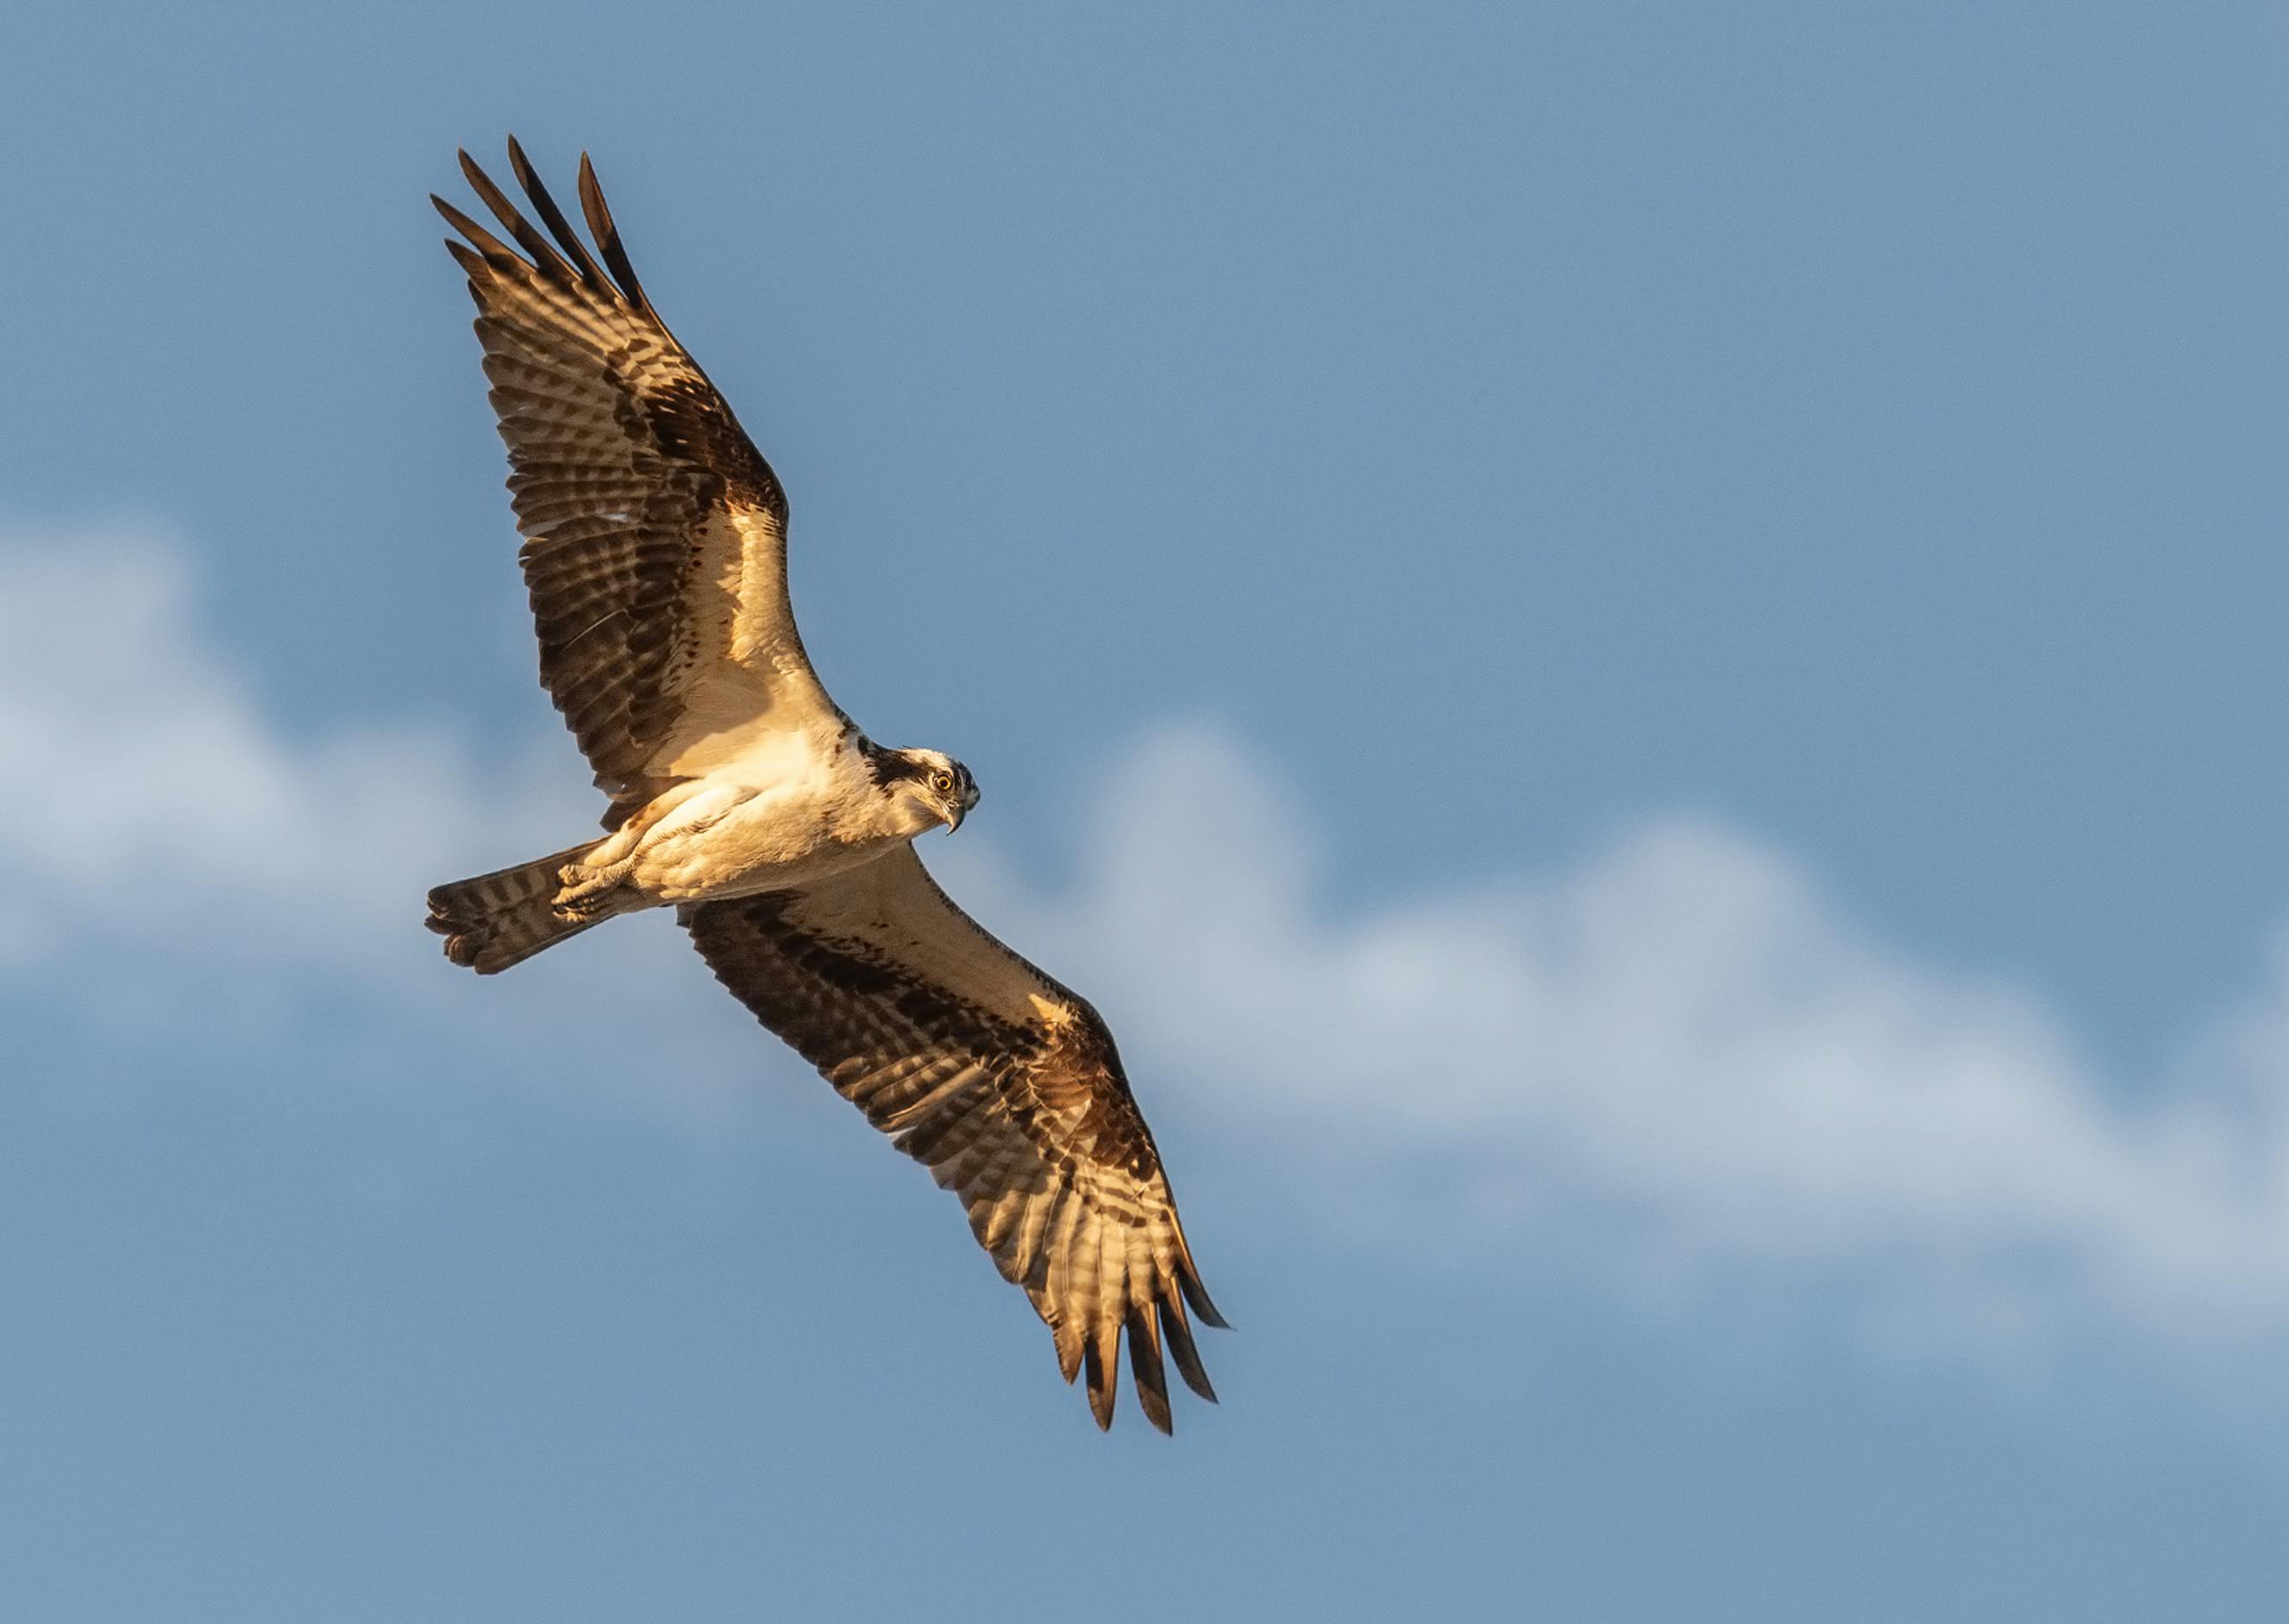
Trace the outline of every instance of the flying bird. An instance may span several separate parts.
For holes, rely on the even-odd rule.
[[[431,891],[429,923],[451,962],[492,975],[618,914],[670,905],[721,983],[962,1202],[977,1239],[1049,1325],[1063,1377],[1083,1373],[1094,1419],[1110,1427],[1123,1336],[1140,1408],[1161,1432],[1172,1429],[1163,1352],[1194,1393],[1214,1401],[1187,1316],[1224,1326],[1195,1268],[1153,1141],[1097,1011],[980,927],[938,888],[911,846],[920,833],[958,829],[979,797],[969,768],[940,751],[879,746],[832,700],[804,652],[786,588],[787,502],[780,482],[706,375],[659,318],[634,270],[586,155],[578,180],[592,252],[511,139],[508,163],[545,235],[464,151],[461,171],[508,242],[434,195],[479,314],[475,324],[508,460],[522,566],[538,634],[540,677],[608,798],[600,839]]]

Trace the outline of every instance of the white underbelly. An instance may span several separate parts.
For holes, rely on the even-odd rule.
[[[746,895],[810,882],[873,858],[895,843],[895,837],[852,840],[837,835],[834,801],[800,782],[761,792],[730,784],[704,788],[647,832],[637,843],[625,884],[653,902],[676,903]]]

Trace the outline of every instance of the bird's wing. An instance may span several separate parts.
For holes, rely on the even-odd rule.
[[[512,139],[511,168],[554,243],[530,223],[465,152],[465,176],[515,244],[514,249],[440,198],[432,202],[466,242],[446,241],[468,278],[493,405],[508,450],[522,566],[539,636],[541,679],[607,792],[623,804],[645,798],[662,781],[698,773],[769,731],[841,728],[846,721],[813,673],[795,627],[786,583],[786,502],[779,482],[702,370],[661,322],[634,275],[586,155],[579,170],[580,203],[602,263],[585,246]]]
[[[1186,1316],[1186,1303],[1207,1325],[1223,1325],[1194,1267],[1152,1136],[1132,1098],[1109,1031],[1092,1007],[1005,947],[942,894],[908,845],[810,888],[688,906],[682,916],[701,953],[726,987],[964,1204],[974,1232],[1006,1278],[1022,1287],[1050,1329],[1065,1380],[1085,1367],[1090,1405],[1100,1427],[1110,1425],[1123,1330],[1140,1404],[1157,1429],[1170,1429],[1162,1346],[1196,1394],[1214,1399]]]

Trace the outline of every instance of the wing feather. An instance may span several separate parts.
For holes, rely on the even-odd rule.
[[[510,165],[545,232],[464,152],[462,173],[507,241],[442,198],[432,202],[463,241],[446,243],[468,278],[492,404],[509,454],[513,505],[525,544],[520,554],[539,640],[541,679],[607,792],[621,801],[650,793],[661,782],[703,768],[709,740],[769,717],[772,726],[839,732],[848,724],[809,665],[787,599],[785,548],[788,511],[780,482],[706,375],[659,319],[640,284],[586,155],[580,163],[580,200],[597,251],[591,253],[512,139]]]
[[[1132,1378],[1142,1406],[1153,1425],[1166,1432],[1171,1429],[1172,1421],[1160,1345],[1155,1302],[1132,1302],[1128,1310],[1127,1332]]]
[[[1091,1413],[1109,1427],[1123,1334],[1141,1408],[1155,1428],[1170,1429],[1162,1346],[1195,1393],[1215,1398],[1185,1320],[1185,1303],[1208,1324],[1223,1325],[1200,1284],[1151,1133],[1137,1108],[1109,1031],[1089,1005],[1011,952],[945,897],[907,846],[811,888],[690,906],[682,916],[701,953],[726,987],[964,1203],[975,1235],[1005,1278],[1024,1289],[1053,1334],[1061,1372],[1069,1381],[1085,1368]]]
[[[513,174],[561,249],[578,268],[580,277],[592,292],[607,297],[612,291],[608,279],[547,190],[514,135],[508,137],[507,147]]]

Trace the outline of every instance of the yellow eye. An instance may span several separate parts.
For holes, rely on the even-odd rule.
[[[954,779],[951,774],[944,771],[937,771],[932,774],[929,780],[930,787],[936,792],[941,793],[949,792],[953,786]]]

